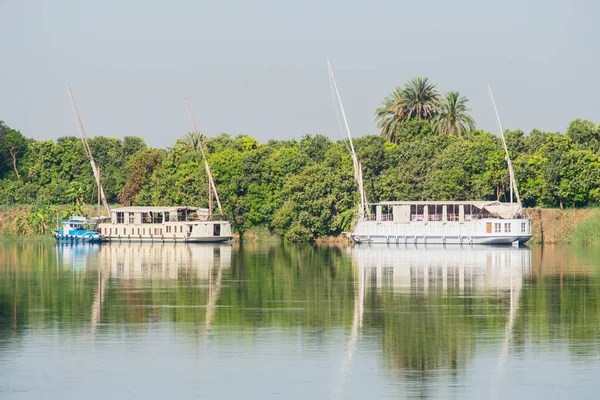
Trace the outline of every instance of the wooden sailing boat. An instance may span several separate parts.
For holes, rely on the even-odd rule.
[[[527,241],[532,237],[531,220],[523,215],[522,208],[512,166],[495,105],[494,109],[500,129],[510,177],[510,202],[490,201],[384,201],[368,204],[362,179],[362,172],[352,143],[344,110],[329,60],[328,67],[332,90],[337,95],[333,97],[339,104],[349,142],[354,165],[354,173],[361,196],[358,219],[351,232],[347,233],[356,243],[405,245],[448,244],[466,245],[479,244],[511,244],[516,246]],[[516,197],[516,203],[513,202],[513,192]]]
[[[106,239],[112,241],[170,242],[224,242],[232,239],[231,223],[223,218],[223,212],[216,188],[197,128],[192,116],[190,108],[186,98],[188,110],[195,132],[209,182],[209,209],[186,206],[140,206],[113,208],[110,212],[110,223],[103,223],[99,225],[99,230]],[[219,214],[215,215],[213,211],[213,198],[216,199]]]

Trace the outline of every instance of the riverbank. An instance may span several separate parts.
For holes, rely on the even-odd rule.
[[[570,209],[565,210],[536,208],[527,210],[532,219],[532,228],[533,236],[529,243],[534,244],[564,244],[587,245],[600,245],[600,208]],[[55,225],[57,216],[67,211],[67,206],[46,208],[37,208],[33,206],[0,207],[0,235],[3,239],[14,240],[19,240],[25,237],[29,240],[44,240],[51,238],[50,233]],[[259,226],[246,231],[243,236],[243,241],[254,242],[271,242],[281,240],[279,236],[273,233],[265,226]],[[319,244],[339,244],[348,242],[347,238],[342,235],[318,238],[314,241]],[[95,211],[95,207],[87,205],[82,207],[83,215],[92,215]],[[236,232],[234,239],[239,241],[239,236]]]
[[[533,236],[530,243],[545,244],[564,244],[587,245],[600,245],[600,209],[596,208],[574,209],[561,210],[559,209],[538,209],[528,209],[532,219],[532,226]]]

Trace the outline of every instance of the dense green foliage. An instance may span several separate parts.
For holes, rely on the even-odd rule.
[[[247,136],[222,135],[205,139],[205,147],[225,212],[239,233],[261,226],[289,240],[302,241],[339,233],[348,229],[354,216],[357,197],[350,156],[345,141],[334,142],[324,135],[306,135],[299,140],[272,140],[264,145]],[[431,126],[437,121],[409,117],[397,126],[394,144],[381,135],[370,135],[355,140],[358,157],[363,166],[368,201],[397,200],[496,200],[506,200],[508,195],[508,176],[505,158],[499,138],[494,134],[471,130],[462,131],[461,135],[435,133]],[[36,228],[17,228],[21,233],[41,233],[52,227],[56,216],[55,204],[70,204],[75,208],[96,202],[97,191],[91,168],[80,139],[73,137],[62,137],[55,142],[26,139],[17,131],[1,123],[0,128],[0,206],[28,204],[32,210],[20,220],[37,213]],[[600,128],[591,122],[577,119],[570,123],[565,134],[534,130],[526,136],[522,131],[507,131],[507,141],[524,205],[528,207],[580,207],[596,204],[600,199]],[[91,150],[102,171],[102,181],[109,203],[129,205],[190,205],[207,206],[207,178],[193,140],[187,135],[167,149],[149,149],[142,139],[134,137],[117,138],[97,137],[90,139]]]

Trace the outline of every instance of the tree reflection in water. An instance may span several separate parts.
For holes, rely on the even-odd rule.
[[[457,375],[470,364],[479,347],[492,348],[498,356],[497,369],[501,380],[504,357],[513,352],[522,352],[529,343],[549,343],[565,340],[574,356],[598,355],[600,305],[599,250],[549,246],[517,249],[480,247],[452,248],[358,247],[346,248],[277,244],[213,245],[133,244],[72,247],[27,243],[4,243],[0,248],[0,346],[9,345],[28,329],[49,329],[56,326],[74,333],[105,334],[114,330],[143,332],[148,324],[175,324],[180,334],[198,339],[200,347],[213,327],[224,327],[212,333],[223,337],[230,330],[237,330],[252,339],[260,328],[279,328],[280,335],[296,335],[315,327],[324,332],[344,328],[346,338],[334,395],[341,394],[356,350],[361,348],[362,342],[379,343],[381,360],[398,378],[415,380],[425,387],[428,378],[439,373]]]

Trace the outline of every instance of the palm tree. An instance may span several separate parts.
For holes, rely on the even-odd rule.
[[[475,123],[473,119],[469,114],[470,109],[466,105],[468,99],[463,96],[461,97],[457,91],[446,93],[440,107],[438,115],[434,119],[432,127],[435,133],[442,134],[460,136],[465,134],[475,129]]]
[[[427,77],[417,77],[410,80],[404,87],[402,91],[403,106],[406,119],[413,119],[411,118],[430,120],[434,118],[438,110],[440,101],[440,95],[436,84],[430,83]]]
[[[196,132],[188,132],[188,133],[185,137],[184,142],[193,150],[200,150],[200,146],[198,146],[198,136],[196,136]],[[203,134],[200,134],[200,142],[203,142],[205,138]]]
[[[427,77],[413,78],[401,88],[399,87],[387,97],[384,99],[382,107],[376,110],[376,119],[382,135],[392,142],[397,143],[398,139],[398,130],[402,123],[410,119],[419,119],[432,120],[435,116],[439,107],[440,95],[435,84],[430,83]]]
[[[376,113],[376,121],[378,121],[377,127],[381,129],[381,135],[391,142],[396,143],[398,139],[397,134],[399,128],[401,124],[405,119],[404,112],[402,105],[402,93],[400,88],[396,88],[389,96],[384,99],[382,107],[377,108]]]

